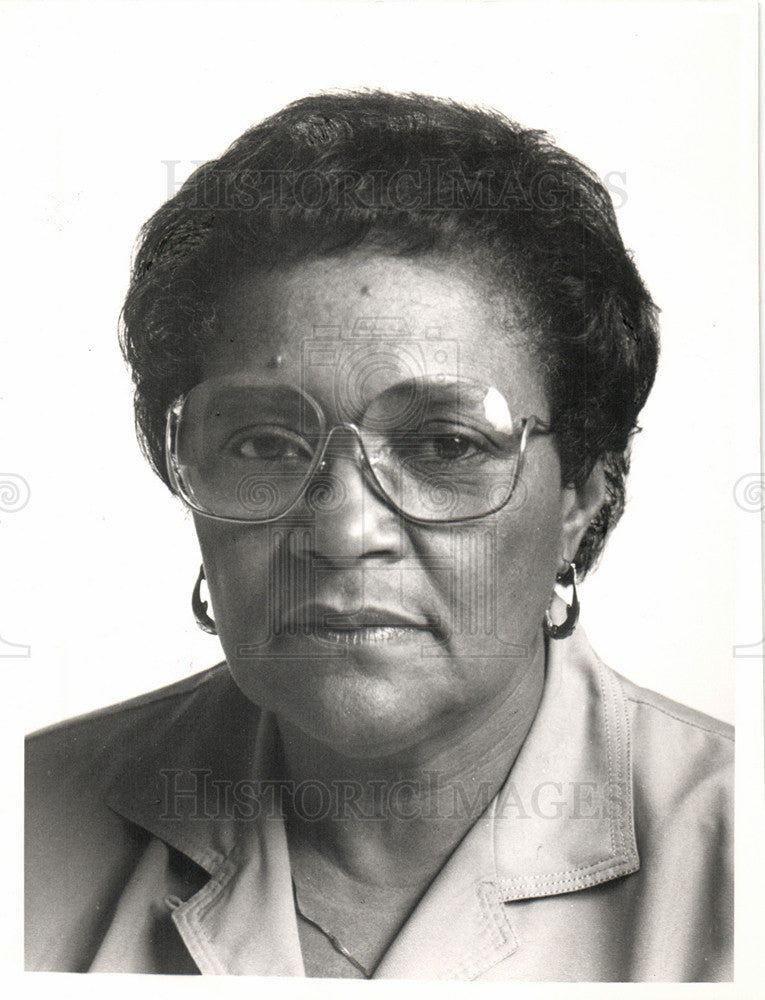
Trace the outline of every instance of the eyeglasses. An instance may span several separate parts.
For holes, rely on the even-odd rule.
[[[343,479],[332,472],[337,434],[355,439],[355,452],[365,480],[375,494],[406,519],[419,523],[452,523],[475,519],[497,512],[509,502],[519,481],[526,447],[532,434],[551,434],[551,428],[534,416],[514,419],[505,397],[494,387],[458,378],[412,379],[395,384],[376,395],[357,413],[329,427],[322,408],[308,393],[291,384],[252,380],[249,376],[224,376],[201,382],[167,409],[166,456],[171,485],[188,507],[208,517],[240,523],[271,523],[304,505],[315,512],[341,505],[345,492]]]

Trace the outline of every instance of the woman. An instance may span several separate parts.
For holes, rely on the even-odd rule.
[[[730,727],[629,684],[596,659],[578,623],[577,582],[591,569],[622,509],[631,435],[654,378],[658,351],[655,308],[619,236],[611,202],[596,176],[544,136],[491,113],[425,97],[354,93],[307,97],[243,134],[220,159],[202,166],[144,228],[124,312],[123,348],[134,373],[139,436],[156,471],[192,511],[203,559],[192,602],[200,626],[219,635],[226,663],[153,694],[36,734],[29,743],[29,967],[55,970],[514,980],[719,980],[731,976]]]

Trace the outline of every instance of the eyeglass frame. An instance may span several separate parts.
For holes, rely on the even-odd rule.
[[[292,383],[283,383],[283,387],[294,390],[312,406],[319,420],[319,439],[322,443],[312,460],[301,487],[295,498],[284,511],[276,515],[262,518],[240,518],[208,512],[193,502],[183,488],[181,474],[176,461],[176,443],[178,422],[186,399],[204,381],[193,386],[169,405],[166,415],[165,444],[165,463],[172,490],[189,509],[204,517],[228,523],[247,525],[261,525],[274,523],[289,515],[303,499],[317,472],[326,468],[325,456],[332,436],[338,430],[348,431],[356,438],[361,458],[355,457],[365,482],[372,488],[372,492],[397,514],[411,523],[422,525],[456,524],[479,520],[497,513],[509,503],[514,494],[521,475],[528,440],[534,433],[543,436],[555,434],[553,427],[533,414],[520,418],[514,434],[520,435],[517,460],[512,483],[507,496],[501,503],[481,514],[435,519],[418,518],[405,512],[387,493],[378,479],[367,453],[359,426],[353,421],[340,422],[328,428],[323,408],[307,391]],[[461,379],[458,381],[473,384],[472,380]]]

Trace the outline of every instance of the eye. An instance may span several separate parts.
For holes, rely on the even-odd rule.
[[[438,435],[431,438],[431,445],[435,457],[441,460],[453,461],[470,457],[477,453],[476,443],[465,436],[461,434]]]
[[[496,452],[490,441],[477,431],[459,424],[454,424],[443,421],[433,421],[407,436],[404,448],[410,459],[443,464],[480,460]]]
[[[275,465],[309,464],[313,457],[313,451],[310,444],[301,436],[287,428],[275,426],[263,426],[242,431],[229,441],[228,447],[235,457],[251,462],[257,462]]]

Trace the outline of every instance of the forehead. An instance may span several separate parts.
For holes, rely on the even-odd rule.
[[[363,388],[364,395],[408,378],[455,376],[496,384],[518,404],[527,399],[539,411],[543,394],[540,374],[511,301],[493,291],[474,269],[457,261],[428,258],[405,259],[356,252],[339,258],[325,258],[266,273],[252,273],[241,279],[229,290],[219,310],[219,338],[206,359],[205,377],[245,373],[296,383],[320,398],[328,392],[336,393],[340,381]]]

